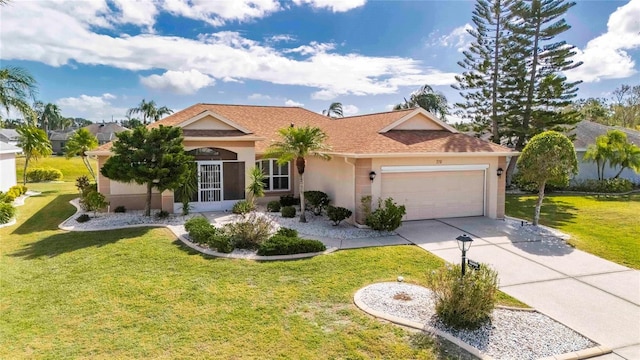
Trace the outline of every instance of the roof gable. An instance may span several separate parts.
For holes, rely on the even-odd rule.
[[[421,108],[417,108],[401,118],[386,126],[378,132],[380,133],[385,133],[392,130],[434,130],[439,131],[444,130],[453,133],[459,133],[456,129],[450,126],[429,112]]]
[[[225,117],[210,110],[206,110],[199,114],[178,124],[178,126],[186,130],[236,130],[246,134],[250,134],[254,132]]]

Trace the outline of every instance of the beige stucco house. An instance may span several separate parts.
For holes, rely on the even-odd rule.
[[[184,130],[184,148],[196,158],[199,174],[199,190],[190,204],[195,211],[209,211],[230,210],[234,203],[244,198],[250,168],[260,166],[268,177],[265,201],[287,194],[298,196],[298,175],[294,165],[278,166],[274,159],[263,159],[262,155],[269,144],[278,139],[277,130],[289,126],[317,126],[328,134],[331,161],[308,158],[305,176],[305,189],[325,191],[330,197],[333,205],[351,209],[354,213],[353,221],[362,222],[361,198],[371,196],[375,205],[377,199],[390,197],[407,208],[406,220],[470,216],[486,216],[492,218],[503,218],[504,212],[505,176],[498,176],[506,166],[506,157],[514,154],[513,150],[460,133],[422,108],[333,119],[299,107],[279,107],[211,104],[196,104],[148,126],[179,126]],[[116,182],[99,175],[98,188],[109,200],[112,208],[123,205],[130,209],[144,208],[145,187]],[[177,212],[182,206],[171,191],[153,194],[152,207]],[[111,142],[90,153],[97,156],[100,168],[110,155]]]

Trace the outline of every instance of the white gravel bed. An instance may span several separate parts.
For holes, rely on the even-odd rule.
[[[476,330],[456,330],[448,328],[438,321],[435,315],[435,309],[432,293],[429,289],[420,286],[404,283],[378,283],[363,288],[360,292],[360,300],[366,305],[374,310],[415,322],[422,323],[446,332],[458,338],[488,355],[497,359],[536,359],[590,348],[597,345],[590,340],[563,325],[544,315],[537,312],[500,309],[494,309],[491,321]],[[410,298],[410,300],[394,299],[394,296],[399,297]]]

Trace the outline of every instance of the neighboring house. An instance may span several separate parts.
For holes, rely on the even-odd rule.
[[[51,145],[53,154],[59,155],[63,155],[65,151],[65,147],[68,140],[72,137],[76,130],[70,130],[66,131],[49,131],[49,138]]]
[[[598,179],[598,173],[596,163],[583,160],[584,155],[589,145],[595,144],[597,137],[605,134],[610,130],[620,130],[626,133],[628,141],[640,147],[640,132],[629,128],[609,126],[586,120],[582,120],[570,134],[575,136],[574,145],[576,151],[579,164],[579,172],[571,181],[581,181],[589,179]],[[640,174],[636,173],[630,169],[625,169],[619,177],[628,179],[640,185]],[[607,165],[604,172],[605,178],[610,178],[615,176],[619,170],[620,167],[612,168]]]
[[[21,152],[23,150],[11,144],[1,141],[0,142],[0,191],[6,192],[12,186],[16,185],[16,159],[15,161],[16,154]]]
[[[0,129],[0,141],[16,146],[18,142],[18,139],[19,135],[15,129]]]
[[[98,140],[99,145],[107,143],[116,139],[116,134],[127,130],[127,128],[121,126],[115,122],[106,123],[96,123],[83,127],[95,136]],[[64,154],[65,150],[66,142],[75,134],[75,130],[70,130],[65,132],[51,131],[49,135],[49,138],[51,142],[53,153],[60,155]]]
[[[377,199],[390,197],[407,208],[406,220],[471,216],[504,217],[505,176],[498,176],[498,168],[506,169],[505,157],[515,154],[513,150],[460,133],[422,108],[333,119],[302,108],[232,105],[196,104],[147,126],[179,126],[184,130],[184,148],[196,158],[199,175],[199,190],[190,206],[196,211],[215,211],[228,210],[238,201],[244,198],[252,166],[260,166],[268,176],[265,201],[287,194],[298,196],[298,175],[294,164],[279,166],[274,159],[261,159],[265,149],[279,137],[277,130],[290,126],[316,126],[327,132],[332,158],[329,162],[309,156],[305,173],[305,189],[325,191],[330,197],[333,205],[347,208],[353,211],[358,222],[363,223],[361,198],[371,196],[375,207]],[[98,179],[98,190],[108,198],[112,208],[122,205],[129,209],[144,208],[145,187],[113,181],[100,175]],[[153,194],[151,207],[176,212],[182,207],[171,191]],[[97,156],[100,168],[109,156],[112,143],[108,143],[89,153]]]

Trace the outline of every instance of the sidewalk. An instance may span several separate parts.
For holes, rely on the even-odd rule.
[[[501,290],[599,343],[613,349],[614,353],[598,358],[607,360],[622,359],[640,359],[640,272],[611,262],[573,248],[557,237],[524,235],[506,222],[482,217],[406,222],[397,230],[400,236],[452,263],[460,263],[461,257],[455,238],[463,233],[469,234],[475,241],[467,254],[470,259],[489,264],[498,271]]]

